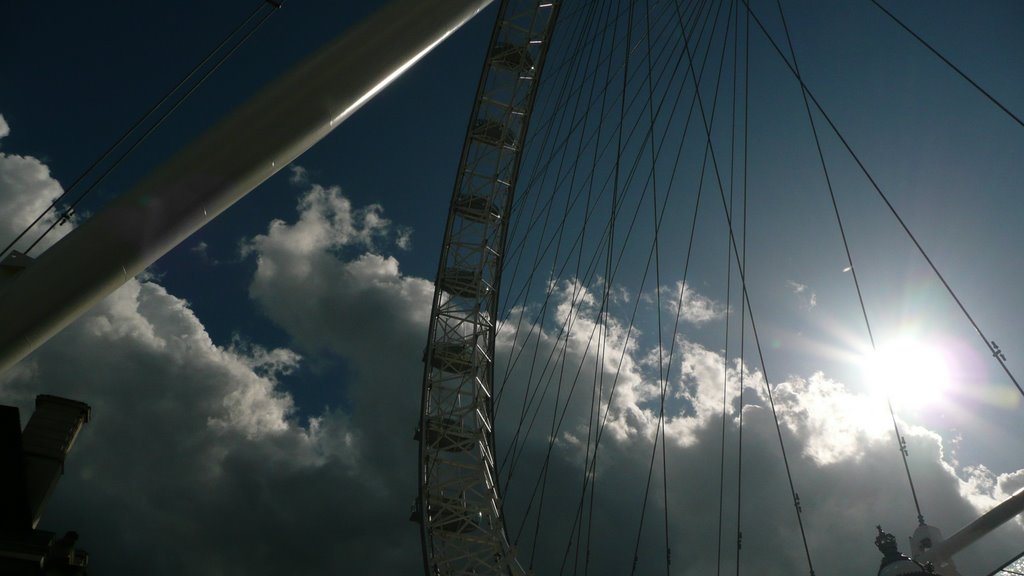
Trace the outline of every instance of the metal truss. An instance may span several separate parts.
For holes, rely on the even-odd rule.
[[[492,405],[495,335],[502,260],[520,157],[542,65],[557,16],[560,0],[503,0],[493,32],[467,134],[449,212],[435,289],[425,363],[421,420],[416,436],[420,443],[419,477],[420,491],[413,517],[421,523],[426,574],[431,575],[525,575],[506,536],[495,462]]]

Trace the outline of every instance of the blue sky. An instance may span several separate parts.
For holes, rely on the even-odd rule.
[[[301,169],[284,170],[156,264],[149,282],[132,283],[15,370],[0,377],[0,397],[25,409],[34,393],[64,393],[97,406],[46,522],[79,530],[99,572],[128,575],[157,560],[167,573],[275,573],[301,553],[300,573],[319,572],[346,560],[359,572],[395,573],[419,566],[417,528],[404,518],[414,493],[414,430],[426,312],[456,165],[494,11],[492,7],[296,162]],[[857,353],[867,342],[797,87],[756,31],[752,29],[749,284],[772,383],[777,384],[810,522],[869,545],[875,522],[890,523],[899,536],[913,527],[892,441],[876,418],[860,418],[868,403]],[[805,79],[969,308],[1017,370],[1024,337],[1019,320],[1021,177],[1024,131],[864,2],[785,4]],[[16,4],[0,26],[0,113],[10,131],[0,142],[6,174],[0,196],[10,201],[52,193],[52,180],[66,185],[255,5],[250,2],[184,3],[151,7]],[[935,404],[901,411],[928,517],[948,533],[1024,483],[1020,447],[1022,402],[830,133],[822,140],[877,336],[913,335],[940,350],[954,370],[950,393]],[[713,312],[685,323],[677,396],[682,414],[670,424],[678,468],[678,533],[703,543],[707,532],[683,522],[716,501],[720,387],[726,249],[716,188],[709,188],[688,283]],[[94,211],[277,74],[374,8],[372,4],[324,6],[290,1],[158,132],[96,191],[80,213]],[[891,8],[1018,115],[1024,110],[1023,49],[1014,28],[1024,15],[1013,1],[967,11],[950,2],[906,2]],[[650,341],[641,338],[631,348],[614,438],[604,485],[636,491],[634,453],[651,439]],[[800,569],[799,559],[770,552],[792,543],[792,512],[779,478],[764,474],[745,557],[781,569]],[[678,280],[692,197],[683,194],[666,230],[664,287]],[[636,505],[610,498],[601,537],[612,538],[615,522],[634,522]],[[578,428],[566,430],[558,469],[573,474]],[[182,551],[151,558],[139,529]],[[770,435],[750,433],[768,467],[778,465]],[[781,31],[772,3],[752,4],[773,34]],[[1021,538],[1018,524],[989,549],[1005,555]],[[579,333],[564,343],[568,357],[590,358]],[[891,476],[873,498],[861,491],[881,471]],[[654,286],[624,282],[631,299],[650,297]],[[651,339],[655,306],[646,301],[641,328]],[[850,552],[850,561],[875,566],[874,550]],[[789,535],[757,541],[755,525],[770,532],[776,524]],[[557,350],[559,339],[548,333],[524,340]],[[696,553],[685,569],[706,572],[708,559]],[[751,411],[751,426],[769,423],[763,410]],[[848,556],[825,548],[825,566]],[[567,306],[569,294],[561,283],[553,301]],[[519,515],[523,503],[511,488],[509,506]],[[638,278],[641,267],[635,257],[624,278]],[[317,535],[337,545],[325,552]],[[596,312],[581,310],[581,326]],[[573,499],[566,485],[551,489]]]

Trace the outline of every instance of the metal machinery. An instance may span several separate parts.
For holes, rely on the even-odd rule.
[[[416,436],[420,444],[419,475],[420,491],[414,517],[421,522],[426,573],[431,575],[466,574],[523,574],[506,535],[496,471],[492,406],[495,336],[502,259],[519,162],[539,77],[558,11],[558,0],[507,0],[502,3],[486,59],[461,158],[447,223],[435,290],[425,362],[421,420]]]

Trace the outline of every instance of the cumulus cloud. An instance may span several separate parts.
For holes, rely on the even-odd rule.
[[[915,515],[883,401],[850,391],[821,372],[774,383],[770,400],[761,373],[733,359],[727,364],[720,353],[681,338],[672,368],[666,424],[670,522],[674,567],[685,574],[706,574],[715,569],[714,554],[700,553],[717,547],[718,468],[724,434],[726,477],[736,479],[740,376],[744,387],[744,563],[772,574],[805,570],[788,481],[784,472],[778,434],[782,434],[818,570],[836,573],[867,573],[878,568],[869,528],[879,522],[896,532],[913,527]],[[527,335],[504,331],[499,336],[499,374],[507,374],[498,423],[499,453],[514,454],[504,464],[507,509],[513,535],[525,527],[521,550],[538,546],[537,572],[559,572],[567,549],[576,549],[571,535],[592,511],[580,512],[579,503],[587,501],[584,482],[596,484],[598,506],[593,510],[592,563],[602,575],[630,571],[632,556],[620,549],[631,546],[640,522],[639,512],[658,424],[660,393],[657,351],[644,349],[621,323],[600,317],[593,296],[570,280],[552,290],[558,320],[547,330],[533,330]],[[902,424],[927,519],[951,532],[1007,496],[1000,484],[1012,484],[1017,475],[995,477],[978,470],[959,470],[948,462],[941,437],[929,430]],[[991,568],[995,558],[1006,558],[1022,534],[1020,525],[1009,526],[976,549],[965,553],[960,565],[978,573]],[[664,560],[660,524],[648,524],[641,547],[644,570],[655,570]],[[602,424],[605,432],[595,476],[586,475],[582,465]],[[653,477],[656,488],[648,516],[661,517],[661,457],[655,454]],[[725,498],[726,543],[736,535],[734,489]],[[545,485],[545,510],[538,511],[536,486]],[[529,536],[537,523],[546,530],[535,540]],[[771,408],[773,400],[781,426],[777,431]],[[733,555],[727,551],[726,569],[730,571]],[[501,359],[517,359],[510,370]],[[597,343],[603,338],[607,345],[603,353]],[[838,550],[835,541],[849,543]]]
[[[661,408],[661,378],[657,352],[640,344],[640,331],[601,311],[596,296],[575,278],[550,284],[551,311],[542,327],[527,322],[517,333],[517,317],[538,318],[536,304],[515,308],[499,332],[497,374],[502,375],[497,432],[509,527],[521,550],[536,550],[537,573],[559,572],[567,547],[574,550],[584,521],[591,526],[592,572],[619,575],[631,567],[630,543],[636,528]],[[305,350],[328,349],[350,361],[356,375],[349,392],[357,408],[350,420],[377,443],[416,458],[404,438],[394,440],[393,430],[417,421],[421,363],[398,359],[419,358],[433,289],[427,281],[402,275],[397,259],[369,252],[346,258],[344,249],[360,244],[368,224],[352,206],[324,219],[308,212],[341,205],[340,191],[312,186],[307,196],[332,195],[328,202],[303,197],[294,223],[277,222],[249,244],[258,264],[249,293]],[[805,570],[788,483],[782,467],[777,433],[761,373],[732,358],[727,366],[720,352],[680,337],[673,359],[667,359],[666,404],[667,463],[673,563],[684,574],[705,574],[715,569],[712,550],[716,545],[718,467],[723,429],[726,437],[725,467],[727,478],[736,473],[740,378],[744,383],[744,562],[773,574]],[[851,573],[878,569],[870,530],[877,523],[909,531],[915,519],[883,407],[820,373],[773,383],[774,399],[819,571]],[[995,497],[1001,478],[984,484],[948,464],[940,437],[922,428],[908,427],[904,431],[919,480],[919,492],[935,504],[934,523],[955,528],[969,521]],[[643,570],[653,570],[664,558],[659,529],[648,523],[640,548]],[[720,317],[723,307],[686,288],[684,304],[700,312],[686,319],[696,323]],[[987,552],[1012,548],[1008,543],[1021,536],[1019,525],[962,561],[963,566],[982,566]],[[323,229],[302,232],[313,237],[347,238],[339,246],[289,241],[313,222]],[[600,456],[593,474],[583,468],[599,429],[602,435]],[[732,492],[726,494],[726,541],[737,531]],[[650,500],[648,517],[659,518],[664,504],[657,488]],[[595,509],[581,512],[578,504],[589,490],[596,490]],[[542,484],[547,495],[543,511],[534,497]],[[653,486],[660,486],[660,464],[654,468]],[[543,527],[535,540],[531,535],[537,521]],[[397,393],[382,396],[383,383]],[[335,321],[324,322],[325,310]]]
[[[319,251],[330,251],[350,246],[372,249],[376,240],[386,236],[390,222],[382,217],[382,206],[375,204],[357,210],[352,208],[350,201],[342,195],[337,187],[326,188],[315,184],[310,191],[302,196],[299,204],[300,220],[293,225],[288,225],[282,220],[274,220],[267,235],[259,236],[243,247],[243,254],[253,253],[261,255],[271,250],[292,252],[296,255],[309,254]]]
[[[267,348],[241,338],[222,346],[214,342],[187,303],[153,282],[131,281],[0,379],[0,400],[28,409],[36,393],[62,394],[91,403],[94,415],[76,446],[43,527],[77,529],[97,571],[108,574],[248,574],[314,573],[397,574],[422,570],[417,526],[406,519],[416,490],[414,429],[419,409],[423,345],[433,291],[432,282],[403,274],[398,258],[386,254],[396,230],[380,206],[354,207],[338,188],[308,185],[294,216],[270,222],[265,233],[244,242],[245,253],[256,262],[248,295],[295,343],[290,348]],[[536,573],[558,573],[562,565],[583,566],[589,540],[591,574],[618,575],[630,570],[649,469],[654,472],[636,561],[641,574],[663,570],[665,555],[662,510],[667,506],[673,573],[703,576],[716,569],[719,469],[724,437],[726,571],[733,569],[739,420],[743,415],[743,569],[769,573],[798,573],[806,567],[763,374],[706,344],[678,337],[672,357],[641,343],[638,330],[596,306],[596,296],[574,279],[554,283],[551,321],[519,332],[507,321],[498,337],[498,375],[505,375],[496,431],[503,476],[510,534],[516,537],[524,564],[536,548]],[[878,567],[871,532],[876,523],[908,532],[915,522],[894,444],[875,419],[862,417],[870,402],[821,373],[771,383],[817,573],[870,573]],[[904,430],[928,520],[950,532],[1024,483],[1024,471],[996,475],[979,465],[961,469],[950,464],[941,438],[924,428],[908,427]],[[301,421],[280,380],[318,355],[341,357],[347,368],[343,405]],[[1024,532],[1013,524],[960,563],[965,572],[1017,546]],[[724,311],[707,300],[695,307],[708,322]],[[658,436],[664,388],[667,443]],[[664,447],[668,490],[661,491],[664,476],[656,441]],[[600,453],[594,465],[594,440],[602,428]],[[532,317],[529,303],[512,312]]]
[[[5,246],[20,234],[62,194],[63,188],[50,174],[49,168],[36,157],[0,152],[0,203],[3,207],[3,216],[0,220],[0,248]],[[33,229],[14,245],[14,249],[24,251],[42,232],[59,218],[59,214],[50,211]],[[64,225],[55,227],[37,246],[35,250],[40,251],[53,244],[67,233],[72,226]],[[4,118],[0,115],[0,139],[10,134],[10,127]]]
[[[653,467],[653,487],[639,556],[642,573],[663,568],[661,456],[652,452],[658,417],[656,377],[642,361],[601,363],[602,353],[586,345],[590,338],[587,329],[563,339],[540,332],[517,344],[524,349],[538,348],[534,365],[525,362],[511,372],[503,398],[498,430],[535,429],[524,438],[498,434],[505,450],[522,453],[505,495],[513,535],[525,527],[521,550],[537,548],[537,573],[559,571],[567,550],[576,558],[573,530],[592,521],[590,568],[603,575],[629,572],[648,472]],[[672,384],[683,403],[670,410],[666,421],[669,524],[674,569],[683,574],[706,574],[715,570],[718,512],[718,470],[724,433],[727,489],[725,501],[725,542],[732,542],[736,533],[735,476],[737,453],[739,373],[744,369],[744,565],[769,573],[791,573],[806,569],[771,407],[760,374],[734,362],[726,374],[723,356],[693,342],[682,342],[678,380]],[[851,392],[821,373],[773,384],[774,399],[817,571],[833,573],[871,573],[879,561],[870,543],[870,527],[879,522],[899,533],[899,527],[913,525],[915,514],[882,404]],[[924,429],[910,426],[904,430],[926,514],[938,526],[960,527],[994,504],[1000,480],[977,471],[961,474],[945,461],[941,437]],[[590,414],[591,385],[602,381],[605,387],[597,403],[607,415],[607,433],[603,438],[596,474],[589,478],[598,503],[592,511],[585,503],[583,460],[603,417]],[[979,574],[1001,551],[1004,559],[1023,532],[1012,526],[960,562]],[[527,403],[526,418],[517,399],[542,395],[545,387],[558,404]],[[608,357],[619,358],[621,326],[610,326]],[[545,486],[545,509],[538,511],[535,486]],[[731,570],[734,556],[730,543],[725,545],[726,571]],[[550,426],[565,413],[561,434],[552,436]],[[523,376],[532,370],[538,382],[531,387]],[[552,356],[572,370],[556,365],[543,369]],[[576,379],[587,384],[571,399]],[[530,536],[536,524],[543,528],[536,540]],[[723,386],[728,386],[723,421]],[[648,353],[638,349],[626,356],[642,356]],[[613,385],[618,400],[608,399]],[[552,437],[555,441],[550,452],[545,447]],[[498,345],[513,342],[508,334]],[[531,417],[535,404],[540,417]]]
[[[385,346],[378,350],[372,347],[388,340],[389,331],[398,328],[404,337],[413,334],[422,339],[429,313],[433,287],[431,282],[401,275],[397,258],[371,251],[393,231],[379,204],[356,210],[337,187],[327,188],[314,184],[299,200],[297,221],[290,224],[280,220],[272,222],[267,232],[248,241],[243,250],[256,259],[257,268],[250,286],[250,295],[269,317],[293,335],[302,347],[311,350],[328,350],[359,361],[372,357],[391,364],[394,351]],[[352,249],[362,250],[348,258],[338,256]],[[394,343],[403,342],[395,334]]]
[[[296,365],[299,356],[286,349],[269,350],[239,343],[227,348],[215,346],[187,304],[154,284],[131,281],[0,380],[4,402],[17,402],[28,416],[32,396],[43,391],[82,400],[93,406],[93,416],[68,462],[67,472],[42,526],[78,530],[83,534],[81,545],[92,552],[94,569],[111,574],[154,573],[236,574],[324,572],[344,563],[385,566],[384,571],[404,569],[415,563],[388,560],[390,553],[404,544],[378,541],[364,530],[375,522],[374,514],[404,514],[406,504],[387,500],[376,481],[376,455],[343,413],[323,413],[310,422],[297,422],[291,397],[281,391],[276,378]],[[367,524],[361,527],[338,521],[336,511],[357,512]],[[409,540],[404,558],[415,558],[415,540]],[[324,548],[323,539],[337,544]]]
[[[153,282],[132,280],[0,378],[0,403],[19,405],[26,420],[36,393],[50,393],[82,400],[93,406],[93,416],[68,459],[66,473],[40,527],[55,530],[77,529],[83,536],[78,544],[92,553],[91,568],[105,574],[247,574],[326,573],[343,566],[360,566],[386,573],[410,572],[420,565],[415,526],[406,521],[410,500],[396,497],[392,485],[408,485],[392,471],[413,457],[403,452],[389,455],[386,444],[376,443],[371,427],[357,424],[345,411],[326,411],[300,422],[291,396],[282,390],[279,379],[299,367],[302,357],[290,349],[270,349],[238,338],[225,347],[214,343],[187,303]],[[16,206],[30,205],[41,189],[60,189],[50,178],[25,178],[26,173],[49,174],[38,160],[12,162],[6,155],[0,165],[4,196]],[[359,232],[376,229],[380,221],[363,217]],[[5,210],[2,220],[6,227],[22,212]],[[318,204],[325,222],[330,221],[329,204]],[[309,243],[329,247],[332,242],[315,237]],[[403,435],[402,446],[413,442]]]
[[[678,313],[681,319],[692,324],[699,325],[724,317],[725,311],[724,305],[715,301],[708,297],[701,294],[679,281],[670,287],[661,287],[661,301],[666,310],[674,316]]]

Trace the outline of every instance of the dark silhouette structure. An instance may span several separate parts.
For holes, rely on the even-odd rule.
[[[885,532],[878,526],[878,534],[875,541],[875,545],[883,555],[877,576],[936,576],[930,566],[924,566],[902,554],[898,550],[895,537],[891,534]]]
[[[52,532],[36,529],[43,511],[63,472],[65,459],[82,427],[90,418],[91,408],[84,403],[49,395],[41,395],[36,397],[36,409],[23,432],[20,426],[20,414],[16,407],[0,406],[0,574],[15,576],[77,576],[87,574],[88,555],[75,547],[79,535],[72,531],[59,538]]]

